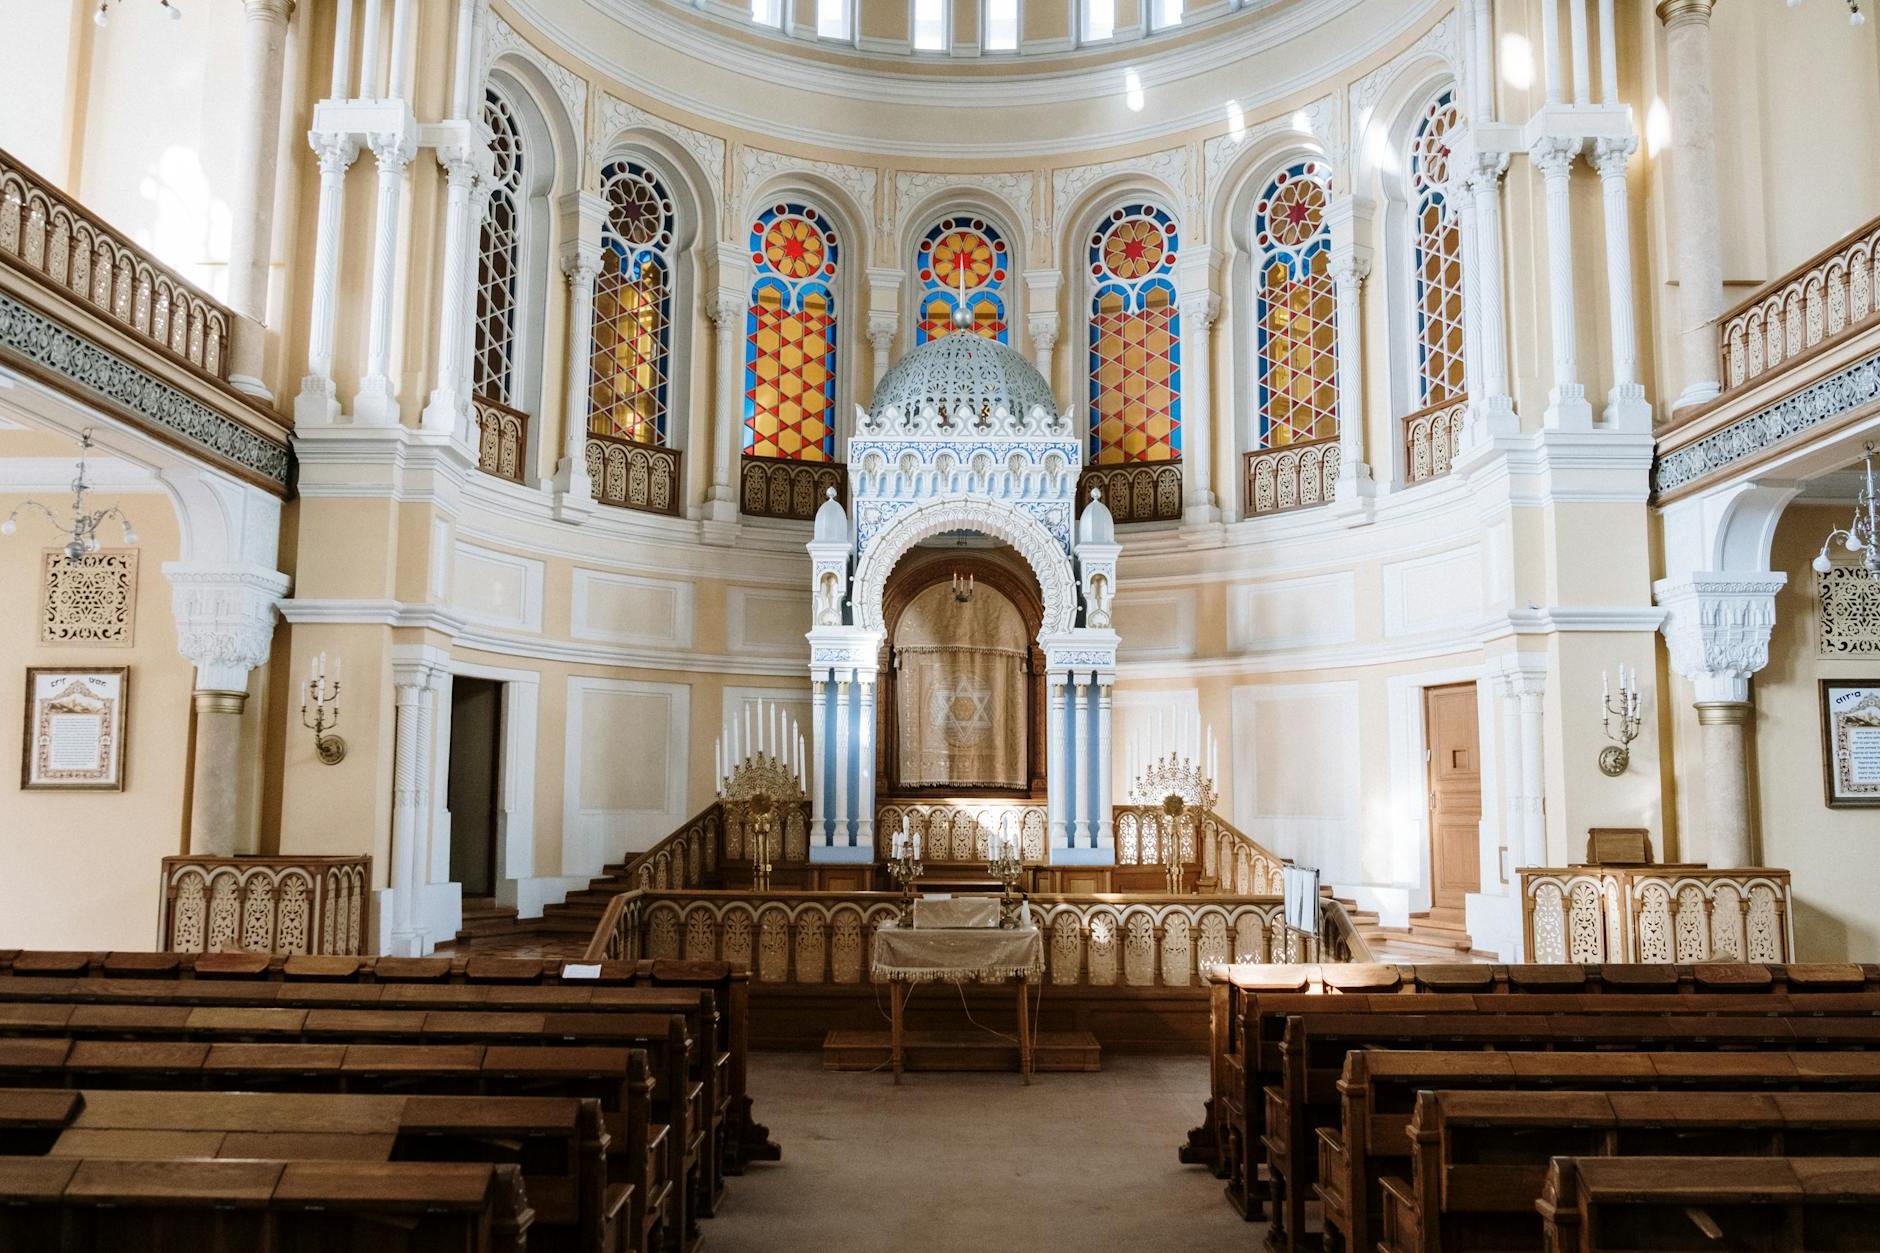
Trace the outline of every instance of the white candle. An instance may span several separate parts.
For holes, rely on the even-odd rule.
[[[725,777],[722,736],[714,740],[714,752],[715,780],[722,784]]]

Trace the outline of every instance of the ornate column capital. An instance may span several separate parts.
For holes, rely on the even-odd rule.
[[[1055,310],[1030,313],[1027,320],[1028,331],[1034,346],[1040,349],[1047,350],[1055,346],[1060,334],[1060,318]]]
[[[397,130],[371,133],[367,137],[367,143],[373,153],[382,174],[401,174],[415,155],[416,149],[415,135],[412,129],[406,128]]]
[[[1638,143],[1636,136],[1627,135],[1622,137],[1603,137],[1595,140],[1591,156],[1591,162],[1602,180],[1625,179],[1630,156],[1637,151]]]
[[[310,131],[308,137],[309,146],[316,155],[322,175],[343,173],[359,155],[359,145],[353,135],[333,132]]]
[[[1775,622],[1775,596],[1788,580],[1784,572],[1754,573],[1697,573],[1681,580],[1660,580],[1654,587],[1654,601],[1668,611],[1661,629],[1666,639],[1671,667],[1696,685],[1698,703],[1747,701],[1749,677],[1767,665],[1769,643]]]
[[[720,288],[713,292],[707,303],[707,313],[712,322],[722,330],[740,326],[749,313],[749,302],[743,292]]]
[[[598,276],[602,262],[602,248],[583,240],[563,244],[560,259],[561,267],[571,286],[587,288],[591,286]]]
[[[1656,14],[1661,24],[1668,28],[1686,24],[1709,25],[1715,0],[1661,0],[1656,7]]]
[[[1488,151],[1477,148],[1472,150],[1469,159],[1463,167],[1464,181],[1471,191],[1496,190],[1510,163],[1510,155],[1504,151]]]
[[[1371,257],[1355,250],[1341,255],[1335,254],[1329,262],[1328,270],[1336,286],[1350,285],[1361,286],[1371,271]]]
[[[1191,323],[1187,329],[1190,333],[1207,330],[1218,320],[1223,308],[1221,296],[1210,288],[1182,293],[1178,299],[1178,309],[1183,319]]]
[[[867,323],[867,338],[872,348],[877,352],[885,352],[891,344],[897,331],[898,318],[892,311],[870,311]]]
[[[179,653],[197,667],[197,689],[238,692],[246,690],[249,672],[269,660],[277,605],[290,586],[288,577],[264,566],[170,562],[162,568],[172,587],[172,609],[176,622]]]
[[[1570,172],[1573,160],[1581,151],[1581,140],[1575,137],[1556,135],[1546,135],[1535,141],[1530,150],[1530,160],[1546,179],[1565,178]]]

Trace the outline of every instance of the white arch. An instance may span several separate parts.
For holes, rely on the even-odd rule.
[[[877,631],[885,631],[883,605],[886,581],[901,558],[924,540],[953,531],[970,531],[1006,542],[1028,563],[1039,583],[1043,601],[1040,637],[1070,630],[1076,625],[1075,575],[1068,554],[1043,523],[1009,503],[986,496],[975,495],[963,498],[925,502],[897,515],[868,545],[857,566],[855,599],[858,626]]]

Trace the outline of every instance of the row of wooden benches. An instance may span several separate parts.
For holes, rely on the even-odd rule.
[[[233,1091],[317,1121],[322,1110],[346,1119],[385,1119],[388,1101],[462,1102],[459,1121],[490,1120],[509,1128],[453,1138],[414,1129],[391,1140],[344,1138],[345,1152],[371,1154],[384,1142],[395,1166],[452,1154],[521,1171],[483,1175],[484,1233],[475,1246],[427,1243],[400,1224],[414,1247],[491,1247],[499,1232],[537,1229],[537,1247],[681,1250],[698,1238],[697,1220],[714,1212],[726,1176],[779,1152],[751,1116],[746,1075],[746,975],[722,962],[603,963],[600,969],[568,970],[506,960],[268,958],[234,955],[0,953],[0,1085],[43,1089],[21,1098],[80,1093],[80,1108],[142,1101],[152,1125],[136,1128],[67,1127],[55,1157],[84,1160],[84,1172],[63,1173],[27,1154],[6,1166],[21,1189],[43,1198],[54,1185],[59,1204],[27,1207],[84,1246],[101,1221],[93,1203],[100,1176],[142,1144],[170,1153],[211,1185],[224,1162],[204,1162],[210,1127],[194,1126]],[[267,1205],[271,1247],[290,1247],[303,1223],[297,1180],[282,1168]],[[309,1131],[271,1136],[265,1144],[290,1166],[328,1142]],[[556,1120],[581,1147],[544,1154],[528,1119]],[[124,1170],[168,1189],[178,1180],[125,1160]],[[430,1175],[439,1189],[469,1189],[468,1175]],[[216,1144],[257,1148],[264,1142],[232,1131]],[[171,1214],[193,1209],[166,1192],[157,1208]],[[0,1200],[19,1203],[9,1182]]]
[[[1862,968],[1673,967],[1654,984],[1673,991],[1634,991],[1647,984],[1611,967],[1555,969],[1540,981],[1521,978],[1537,968],[1486,968],[1470,992],[1435,989],[1457,984],[1410,969],[1225,967],[1214,974],[1213,1088],[1204,1124],[1191,1132],[1181,1159],[1206,1164],[1228,1180],[1228,1197],[1250,1219],[1271,1199],[1270,1244],[1290,1251],[1307,1243],[1306,1200],[1319,1197],[1328,1244],[1369,1250],[1380,1246],[1385,1178],[1409,1176],[1408,1122],[1416,1093],[1429,1089],[1602,1086],[1609,1075],[1674,1087],[1783,1084],[1870,1087],[1880,1076],[1880,1045],[1880,993]],[[1434,1070],[1409,1062],[1401,1085],[1387,1069],[1383,1096],[1372,1093],[1370,1063],[1402,1057],[1411,1049]],[[1768,1074],[1749,1064],[1747,1075],[1708,1069],[1755,1052],[1784,1055]],[[1817,1057],[1820,1072],[1798,1068],[1794,1056]],[[1414,1185],[1402,1184],[1399,1193],[1415,1198]]]

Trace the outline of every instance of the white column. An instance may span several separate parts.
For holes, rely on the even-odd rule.
[[[556,512],[564,520],[578,522],[591,513],[595,490],[587,467],[586,452],[590,405],[593,301],[597,277],[602,263],[602,249],[584,240],[564,247],[561,260],[569,289],[569,318],[566,339],[565,389],[561,455],[555,472]]]
[[[872,352],[872,380],[871,393],[878,388],[889,366],[890,351],[896,330],[896,317],[892,314],[870,313],[867,329],[867,336]]]
[[[414,152],[414,140],[409,130],[372,135],[371,145],[377,164],[377,190],[371,275],[366,374],[355,399],[354,416],[362,424],[396,426],[400,420],[396,385],[390,376],[397,262],[397,247],[405,173]]]
[[[1652,416],[1639,375],[1629,226],[1627,161],[1636,148],[1636,139],[1629,136],[1623,139],[1599,139],[1594,146],[1594,163],[1602,183],[1613,381],[1604,418],[1608,427],[1649,434]]]
[[[356,0],[338,0],[336,7],[334,49],[328,97],[339,101],[348,98],[351,93],[351,52],[353,17]]]
[[[1047,791],[1051,845],[1053,849],[1070,847],[1072,836],[1067,824],[1069,793],[1065,753],[1068,673],[1052,670],[1047,677],[1049,704],[1047,719]]]
[[[1089,848],[1096,846],[1096,817],[1089,810],[1089,793],[1091,789],[1093,760],[1090,741],[1090,712],[1093,706],[1094,689],[1093,681],[1074,678],[1075,755],[1071,773],[1074,799],[1072,838],[1075,844],[1080,836],[1087,839]]]
[[[1545,190],[1553,377],[1545,419],[1549,429],[1590,430],[1592,414],[1577,370],[1577,322],[1571,212],[1571,171],[1580,140],[1552,135],[1537,141],[1529,155],[1542,176]]]
[[[470,118],[475,72],[479,50],[477,15],[480,0],[457,0],[457,11],[454,28],[454,55],[452,80],[451,117],[461,119]]]
[[[1590,46],[1586,0],[1567,0],[1572,43],[1571,52],[1575,104],[1584,105],[1591,103]]]
[[[720,288],[714,295],[708,309],[714,325],[713,362],[715,373],[715,413],[709,515],[716,522],[735,523],[739,516],[738,460],[742,451],[741,390],[738,379],[744,363],[741,350],[748,311],[747,296],[741,291]]]
[[[361,45],[359,97],[373,99],[382,98],[384,94],[381,85],[382,47],[381,41],[382,25],[382,0],[365,0],[364,14],[361,26]]]
[[[417,848],[423,768],[419,757],[419,726],[423,713],[428,673],[406,675],[395,687],[394,795],[391,868],[389,876],[393,907],[392,948],[394,955],[420,955],[423,940],[417,929],[416,895],[419,870]]]
[[[1523,733],[1520,718],[1520,703],[1511,675],[1503,674],[1497,680],[1495,689],[1499,699],[1499,716],[1501,739],[1499,769],[1500,777],[1501,839],[1515,868],[1542,866],[1545,860],[1538,862],[1530,861],[1522,820]]]
[[[872,850],[875,814],[875,675],[857,673],[856,684],[858,689],[857,764],[856,846]]]
[[[1563,103],[1564,76],[1562,69],[1561,35],[1558,10],[1558,0],[1541,0],[1543,66],[1545,97],[1547,106],[1557,106]]]
[[[1669,111],[1673,122],[1671,144],[1671,214],[1674,234],[1680,328],[1682,388],[1674,408],[1703,403],[1719,394],[1721,377],[1716,322],[1724,307],[1722,252],[1712,80],[1710,19],[1714,0],[1660,0],[1656,12],[1665,29]]]
[[[813,775],[809,792],[812,799],[812,842],[826,846],[833,845],[832,829],[829,823],[832,799],[826,787],[826,746],[827,720],[825,707],[828,685],[821,677],[812,681],[812,737]]]
[[[1113,794],[1112,771],[1112,694],[1113,676],[1100,674],[1096,678],[1098,721],[1098,739],[1096,765],[1097,807],[1093,817],[1096,828],[1096,846],[1100,848],[1113,848],[1113,834],[1111,818]]]
[[[1040,313],[1032,313],[1028,319],[1028,328],[1033,349],[1035,367],[1055,394],[1055,349],[1060,333],[1059,317],[1055,311]]]
[[[432,946],[422,901],[430,879],[431,834],[437,807],[433,795],[437,764],[435,740],[436,704],[439,697],[436,672],[427,670],[425,687],[417,704],[415,816],[412,841],[411,922],[421,952],[428,952]]]
[[[852,776],[853,755],[851,749],[851,698],[852,678],[837,677],[835,713],[836,719],[836,747],[835,794],[832,808],[833,822],[832,845],[845,847],[849,845],[849,783]]]
[[[436,381],[422,418],[422,429],[452,435],[471,423],[470,406],[465,383],[470,345],[470,308],[474,302],[474,272],[467,259],[479,226],[471,217],[473,190],[479,171],[474,155],[464,147],[438,150],[438,159],[448,175],[442,288],[437,333]]]
[[[1221,300],[1212,290],[1203,288],[1180,294],[1181,337],[1182,445],[1184,500],[1183,525],[1198,526],[1211,524],[1218,519],[1213,483],[1211,433],[1214,418],[1211,394],[1212,368],[1212,328],[1219,315]]]
[[[1617,31],[1614,0],[1599,0],[1600,88],[1600,105],[1617,105],[1621,103],[1618,88],[1617,61]]]
[[[393,31],[388,70],[387,97],[401,100],[409,98],[412,63],[411,51],[418,0],[394,0]]]
[[[1474,426],[1482,439],[1518,432],[1518,425],[1508,384],[1500,183],[1506,159],[1501,153],[1476,153],[1468,178],[1469,194],[1473,202],[1475,243],[1468,256],[1476,267],[1476,288],[1480,314],[1476,343],[1480,358],[1478,368],[1480,395],[1470,396],[1478,419]]]
[[[1444,189],[1449,211],[1454,214],[1460,242],[1464,341],[1464,391],[1472,402],[1482,395],[1482,341],[1485,329],[1481,309],[1481,264],[1476,255],[1479,244],[1475,204],[1462,171],[1454,170],[1452,157],[1453,181]]]
[[[336,333],[338,273],[342,240],[345,173],[359,151],[350,136],[317,133],[309,137],[320,165],[320,185],[316,223],[312,290],[308,335],[307,368],[295,406],[296,424],[324,424],[334,422],[340,413],[332,374]]]
[[[1522,793],[1521,804],[1522,847],[1530,865],[1548,865],[1545,820],[1544,727],[1545,675],[1523,670],[1512,679],[1518,703],[1522,745],[1520,768]]]
[[[1336,313],[1338,431],[1341,459],[1336,501],[1353,504],[1361,496],[1369,496],[1374,489],[1370,469],[1365,460],[1361,304],[1362,284],[1369,271],[1369,258],[1351,253],[1341,256],[1334,254],[1331,264]]]
[[[231,235],[227,298],[236,313],[264,326],[267,317],[283,62],[287,23],[294,6],[292,0],[244,0],[241,103],[237,115],[233,169],[234,184],[229,201]],[[258,336],[250,359],[231,363],[230,385],[270,402],[272,397],[259,377],[264,365]]]

